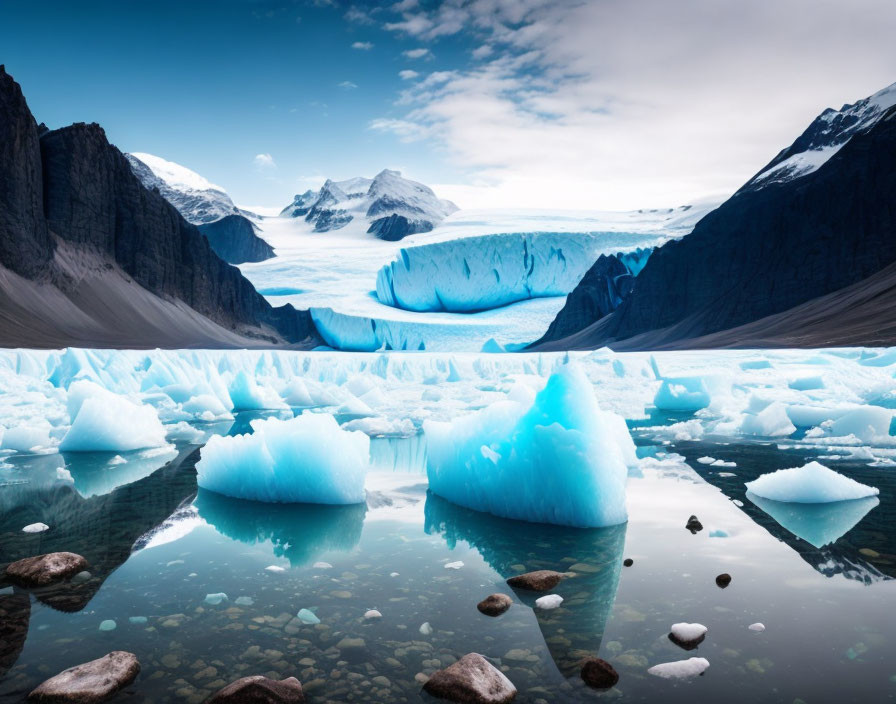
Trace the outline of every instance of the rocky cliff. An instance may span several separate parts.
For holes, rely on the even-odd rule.
[[[241,215],[233,214],[216,221],[198,226],[199,231],[206,237],[215,253],[226,262],[233,264],[264,261],[275,256],[273,248],[265,241],[257,235],[255,226],[249,219]]]

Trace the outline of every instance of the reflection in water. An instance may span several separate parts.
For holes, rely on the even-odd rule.
[[[288,559],[292,566],[305,565],[328,551],[348,552],[359,543],[367,508],[365,504],[338,506],[311,504],[274,504],[231,498],[200,488],[194,504],[201,518],[226,537],[250,544],[268,541],[272,542],[274,555]]]
[[[4,675],[16,661],[24,646],[30,619],[30,599],[27,592],[17,591],[13,593],[0,594],[0,678]]]
[[[477,550],[489,565],[504,578],[526,571],[541,569],[575,572],[577,576],[562,581],[553,591],[565,598],[561,607],[553,610],[534,609],[541,631],[556,666],[565,677],[578,676],[582,658],[598,653],[605,628],[614,604],[622,563],[626,524],[596,529],[577,529],[509,520],[459,507],[429,492],[425,507],[425,532],[432,534],[440,534],[452,549],[458,540],[465,541]],[[515,596],[530,607],[541,594],[520,590]]]
[[[878,497],[870,497],[854,500],[815,504],[780,502],[760,497],[748,491],[745,495],[750,501],[769,515],[780,525],[795,535],[817,548],[821,548],[836,541],[855,526],[873,509],[880,504]]]
[[[161,465],[177,456],[177,450],[173,448],[166,451],[138,451],[119,454],[108,452],[77,453],[75,457],[71,452],[62,454],[69,472],[74,482],[74,488],[85,498],[106,494],[121,486],[134,482],[147,476],[156,470]]]

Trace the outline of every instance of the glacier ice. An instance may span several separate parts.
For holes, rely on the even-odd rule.
[[[780,470],[762,475],[753,481],[746,483],[748,491],[759,497],[781,502],[808,503],[823,503],[859,499],[878,495],[879,489],[865,485],[832,470],[817,462],[811,462],[801,467]]]
[[[890,430],[894,415],[894,410],[873,406],[865,406],[848,411],[837,418],[831,425],[831,433],[835,436],[842,436],[853,435],[863,441],[872,442],[882,439],[887,439],[890,435]]]
[[[689,412],[698,411],[710,405],[711,397],[702,377],[697,376],[693,377],[664,378],[654,398],[653,404],[660,410]]]
[[[201,451],[201,459],[196,465],[199,486],[228,496],[258,501],[288,503],[349,504],[364,502],[364,477],[369,464],[369,437],[362,432],[342,430],[331,414],[304,413],[289,420],[275,418],[251,421],[253,433],[228,437],[213,436]]]
[[[166,434],[155,409],[150,406],[136,403],[125,397],[111,392],[91,381],[81,380],[72,383],[68,390],[68,407],[72,422],[59,447],[60,451],[79,452],[99,451],[106,452],[119,452],[166,446]]]
[[[773,402],[757,413],[744,413],[741,423],[742,434],[769,437],[786,436],[795,432],[796,428],[791,421],[783,404],[777,402]]]
[[[591,385],[580,368],[569,366],[552,375],[529,407],[510,400],[496,402],[484,409],[448,422],[425,421],[423,426],[427,441],[427,472],[431,491],[457,504],[503,517],[582,527],[608,526],[625,522],[626,458],[635,455],[632,440],[623,423],[616,422],[612,413],[600,410]]]
[[[568,233],[536,232],[469,237],[402,248],[396,260],[381,268],[376,279],[377,299],[387,305],[413,311],[471,312],[491,309],[530,298],[566,295],[575,287],[600,254],[615,253],[621,249],[628,250],[617,255],[633,274],[640,272],[652,250],[648,246],[655,238],[642,235],[619,233],[583,233],[572,236]]]

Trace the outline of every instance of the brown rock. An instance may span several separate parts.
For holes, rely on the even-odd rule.
[[[607,689],[614,686],[619,681],[619,676],[611,664],[604,660],[596,657],[588,657],[582,665],[581,676],[584,682],[590,687],[597,689]]]
[[[35,702],[82,704],[92,704],[107,700],[122,688],[132,682],[141,669],[135,654],[123,651],[113,651],[100,658],[68,669],[45,681],[29,694],[29,700]]]
[[[502,614],[508,610],[512,604],[512,600],[508,595],[500,593],[496,593],[487,597],[476,605],[478,609],[481,613],[491,616],[497,616]]]
[[[517,693],[516,689],[506,676],[481,655],[477,653],[469,653],[450,666],[434,673],[424,685],[424,689],[433,696],[455,702],[466,704],[505,704],[513,700]]]
[[[691,515],[688,521],[685,528],[693,534],[697,534],[696,533],[703,530],[703,525],[695,515]]]
[[[296,704],[302,704],[306,702],[300,682],[294,677],[287,678],[279,681],[257,675],[241,678],[224,687],[209,698],[206,704],[277,704],[281,703]]]
[[[525,589],[535,591],[549,591],[559,583],[565,576],[565,574],[550,570],[538,570],[513,577],[508,579],[507,582],[511,587]]]
[[[89,566],[85,558],[77,554],[69,552],[55,552],[23,559],[9,564],[6,569],[6,576],[17,585],[24,587],[35,587],[44,586],[71,577],[84,570]]]
[[[732,579],[731,575],[727,573],[723,573],[714,578],[717,586],[724,589],[729,585]]]

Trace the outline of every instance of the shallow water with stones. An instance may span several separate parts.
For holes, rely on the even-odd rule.
[[[517,686],[519,702],[638,701],[772,702],[887,701],[896,696],[896,539],[891,518],[896,495],[893,471],[834,459],[825,463],[881,489],[879,501],[821,515],[796,515],[752,502],[742,484],[761,473],[814,458],[810,450],[786,451],[771,443],[713,445],[685,441],[657,448],[635,424],[632,431],[646,460],[628,484],[629,523],[609,529],[580,530],[508,521],[457,507],[427,493],[419,438],[374,441],[373,455],[400,457],[404,471],[372,475],[367,507],[265,506],[197,490],[190,445],[168,464],[150,460],[109,469],[105,455],[16,456],[3,473],[0,562],[56,549],[82,552],[91,563],[90,576],[59,589],[30,594],[4,586],[0,590],[5,639],[0,647],[0,701],[20,701],[33,687],[62,669],[120,648],[136,653],[143,667],[139,677],[115,700],[199,703],[230,680],[249,674],[300,678],[311,702],[432,702],[421,688],[422,679],[472,650],[488,656]],[[576,573],[554,590],[565,599],[556,611],[533,608],[536,595],[513,592],[503,580],[524,571],[545,568]],[[604,694],[587,689],[578,677],[580,658],[593,653],[613,663],[620,676],[617,686]],[[711,667],[701,676],[677,682],[650,676],[648,666],[695,656],[708,658]],[[667,638],[672,622],[700,622],[709,629],[698,649],[686,652]],[[475,603],[498,590],[512,595],[515,605],[497,619],[479,614]],[[75,479],[74,487],[43,482],[63,460]],[[736,468],[709,467],[695,461],[706,454],[737,464]],[[53,526],[45,533],[23,535],[21,527],[42,519]],[[231,426],[211,428],[217,432],[246,432],[248,413]],[[693,536],[684,526],[693,513],[705,528]],[[731,586],[720,590],[713,578],[722,571],[732,574]],[[320,623],[305,623],[296,616],[302,608],[313,612]],[[831,544],[816,548],[811,541],[841,533]],[[382,619],[364,620],[369,609],[379,610]],[[760,634],[747,628],[757,621],[767,626]],[[115,629],[102,631],[99,624],[112,620]]]

